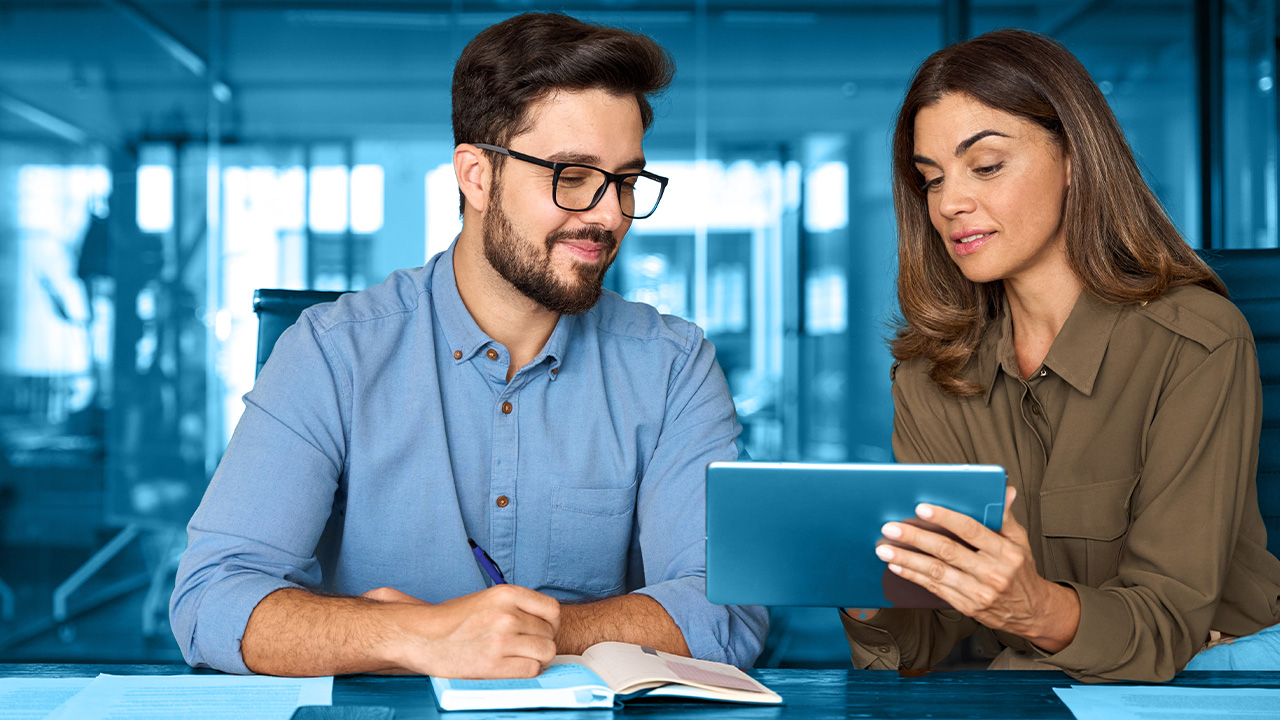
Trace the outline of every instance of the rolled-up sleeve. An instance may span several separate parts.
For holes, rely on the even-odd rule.
[[[750,668],[760,653],[768,630],[768,610],[761,606],[726,606],[710,603],[705,594],[705,469],[711,461],[737,459],[736,439],[741,431],[724,376],[715,360],[714,349],[694,325],[688,325],[691,351],[687,361],[673,373],[667,392],[667,412],[656,448],[645,466],[638,498],[639,535],[647,586],[637,591],[651,597],[662,605],[682,632],[692,656]]]
[[[285,587],[319,588],[322,578],[315,551],[330,513],[343,461],[342,396],[340,377],[328,361],[305,313],[299,323],[282,335],[255,388],[245,396],[246,409],[199,508],[188,525],[188,545],[180,563],[170,606],[170,624],[183,656],[190,665],[237,673],[249,673],[239,647],[250,615],[262,598]]]

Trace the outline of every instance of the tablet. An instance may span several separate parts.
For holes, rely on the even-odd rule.
[[[998,532],[1002,522],[1006,477],[1002,467],[981,465],[846,464],[715,462],[708,465],[706,483],[706,593],[713,603],[880,608],[884,607],[945,608],[947,604],[922,588],[893,574],[874,552],[878,542],[885,542],[880,528],[887,522],[911,519],[916,523],[915,506],[924,502],[963,512]]]

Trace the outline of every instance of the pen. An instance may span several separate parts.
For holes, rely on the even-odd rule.
[[[488,574],[494,584],[505,584],[505,580],[500,570],[494,562],[482,548],[469,537],[468,542],[479,566]]]

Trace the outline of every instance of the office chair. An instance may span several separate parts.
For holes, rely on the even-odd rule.
[[[1202,252],[1202,256],[1218,274],[1230,292],[1232,300],[1248,321],[1255,339],[1263,388],[1263,414],[1257,477],[1258,501],[1267,531],[1269,552],[1280,557],[1280,248],[1270,249],[1215,250]]]
[[[258,289],[254,291],[253,308],[259,319],[255,379],[261,371],[281,334],[289,327],[296,322],[302,311],[314,304],[333,301],[347,291]]]

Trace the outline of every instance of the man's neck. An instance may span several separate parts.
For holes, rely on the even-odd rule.
[[[507,349],[511,357],[506,379],[510,380],[519,369],[534,359],[541,351],[553,332],[560,315],[548,310],[522,294],[492,268],[484,255],[483,238],[478,231],[469,232],[465,226],[454,248],[453,267],[458,291],[464,305],[481,330]]]

